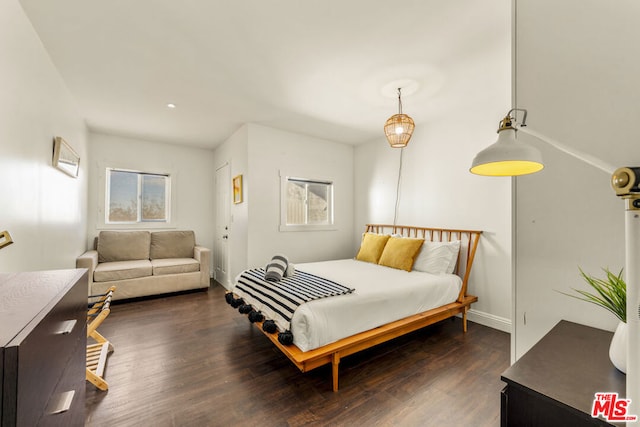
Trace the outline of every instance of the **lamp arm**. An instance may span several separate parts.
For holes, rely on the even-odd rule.
[[[596,157],[580,151],[574,148],[571,148],[559,142],[537,132],[527,127],[525,128],[521,126],[517,129],[521,132],[534,137],[546,143],[560,151],[601,170],[610,175],[614,172],[617,168]]]

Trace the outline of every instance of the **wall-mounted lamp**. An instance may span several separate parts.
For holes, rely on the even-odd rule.
[[[384,126],[384,132],[389,143],[392,148],[402,148],[406,147],[412,135],[415,125],[413,119],[409,116],[402,113],[401,88],[398,88],[398,95],[399,113],[392,116],[387,120]]]
[[[478,175],[493,176],[516,176],[534,173],[543,169],[542,157],[538,149],[532,146],[519,141],[516,137],[517,129],[514,127],[516,122],[516,116],[512,117],[511,113],[519,111],[523,113],[523,117],[520,123],[520,128],[526,126],[527,110],[515,108],[510,110],[500,123],[498,131],[498,141],[477,154],[473,160],[470,172]]]

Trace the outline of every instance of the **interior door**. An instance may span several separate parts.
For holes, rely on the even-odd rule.
[[[214,277],[216,281],[228,288],[230,285],[228,274],[230,262],[229,250],[230,206],[231,201],[230,196],[230,168],[228,163],[226,163],[216,170],[216,237],[214,255]]]

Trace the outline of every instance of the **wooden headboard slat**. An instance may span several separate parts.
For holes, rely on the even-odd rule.
[[[459,275],[462,279],[462,286],[458,298],[459,303],[467,294],[468,280],[479,241],[482,231],[475,230],[449,229],[425,227],[391,225],[383,224],[367,224],[365,232],[399,234],[406,237],[411,237],[418,238],[419,234],[426,240],[441,242],[456,240],[461,240],[461,246],[458,257],[455,273]],[[461,271],[460,265],[464,265],[464,271]]]

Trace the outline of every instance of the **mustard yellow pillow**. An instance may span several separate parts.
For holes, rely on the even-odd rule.
[[[371,233],[365,233],[363,237],[360,249],[356,257],[357,260],[374,263],[378,263],[379,260],[385,246],[390,237],[389,235],[383,235]]]
[[[391,237],[387,242],[380,258],[378,264],[389,267],[405,270],[409,272],[411,271],[415,260],[424,242],[424,239],[406,238]]]

